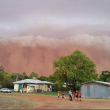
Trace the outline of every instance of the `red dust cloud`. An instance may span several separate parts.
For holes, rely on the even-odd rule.
[[[40,36],[24,36],[18,37],[4,38],[0,39],[0,66],[1,64],[4,68],[6,72],[11,73],[21,73],[26,72],[28,76],[31,72],[35,72],[38,73],[39,76],[47,76],[52,75],[54,71],[53,66],[53,61],[59,59],[60,56],[63,56],[68,55],[75,51],[75,50],[79,50],[81,51],[89,57],[96,65],[97,73],[101,75],[101,71],[110,69],[110,63],[109,65],[110,59],[110,38],[106,36],[101,37],[97,36],[93,36],[89,35],[85,34],[87,35],[82,35],[72,36],[67,38],[61,39],[44,37]]]

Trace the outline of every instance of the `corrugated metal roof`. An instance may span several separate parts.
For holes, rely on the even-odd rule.
[[[81,85],[87,84],[90,83],[96,83],[106,85],[110,86],[110,83],[108,82],[96,81],[90,81],[88,82],[82,83]]]
[[[47,81],[43,81],[40,83],[45,84],[55,84]]]
[[[43,81],[36,79],[25,79],[23,80],[19,80],[21,81],[12,82],[15,84],[25,84],[23,83],[32,84],[55,84],[47,81]]]

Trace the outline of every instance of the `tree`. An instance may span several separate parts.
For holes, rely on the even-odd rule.
[[[32,72],[29,77],[30,78],[32,79],[33,77],[38,78],[38,74],[34,72]]]
[[[12,73],[12,77],[11,77],[13,81],[23,80],[24,77],[23,74],[17,73]]]
[[[57,60],[56,59],[53,63],[55,69],[54,74],[54,75],[58,77],[58,81],[61,83],[62,81],[63,83],[66,82],[66,84],[73,87],[74,89],[75,90],[79,88],[79,84],[83,82],[94,80],[96,80],[98,76],[96,73],[95,65],[85,54],[84,55],[81,51],[77,50],[71,54],[67,56],[63,56],[59,58],[61,59]]]
[[[48,77],[48,81],[55,83],[56,82],[58,78],[57,78],[53,75],[51,75]]]
[[[42,76],[41,75],[38,79],[42,81],[47,81],[48,79],[48,77]]]
[[[10,73],[4,75],[4,80],[10,80],[12,76],[12,74]]]
[[[25,72],[21,73],[23,74],[23,79],[25,79],[29,78]]]
[[[1,65],[0,68],[0,81],[3,81],[4,79],[5,72],[3,67]]]
[[[0,88],[5,87],[12,88],[13,86],[11,76],[12,78],[12,74],[10,73],[5,72],[3,67],[1,65],[0,67]]]
[[[98,80],[100,81],[109,82],[110,82],[110,71],[108,70],[104,71],[103,70],[101,75],[100,75]]]

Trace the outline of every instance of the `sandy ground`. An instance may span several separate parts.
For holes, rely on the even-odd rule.
[[[63,99],[58,100],[57,97],[58,96],[54,96],[40,95],[34,94],[18,93],[0,93],[0,109],[110,109],[110,99],[96,99],[82,98],[82,101],[69,101],[69,98],[67,97],[66,96],[64,101],[61,100]]]

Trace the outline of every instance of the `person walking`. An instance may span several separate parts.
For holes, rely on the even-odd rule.
[[[71,90],[69,90],[69,97],[70,101],[72,101]]]

